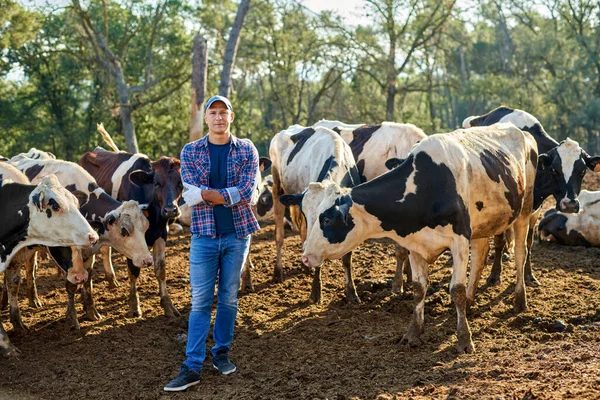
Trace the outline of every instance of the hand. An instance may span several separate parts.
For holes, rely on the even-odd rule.
[[[204,199],[202,195],[202,190],[199,188],[189,184],[183,181],[183,185],[186,190],[183,192],[182,196],[185,201],[189,206],[193,206],[202,202]]]
[[[225,198],[216,190],[204,190],[203,189],[202,194],[203,199],[211,204],[215,205],[219,205],[226,204]]]

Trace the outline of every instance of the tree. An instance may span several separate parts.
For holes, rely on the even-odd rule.
[[[234,22],[232,26],[227,44],[219,88],[219,94],[226,97],[229,97],[231,82],[231,75],[237,52],[240,39],[240,35],[245,17],[248,12],[250,4],[250,0],[241,0]]]

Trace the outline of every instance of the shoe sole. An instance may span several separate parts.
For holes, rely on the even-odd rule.
[[[192,386],[196,385],[200,383],[200,380],[198,381],[187,384],[183,386],[170,388],[166,387],[163,388],[164,391],[171,392],[182,391],[187,389]]]
[[[220,368],[216,367],[213,363],[213,368],[219,371],[223,375],[228,375],[233,373],[237,371],[237,367],[236,366],[233,370],[224,372],[218,369]]]

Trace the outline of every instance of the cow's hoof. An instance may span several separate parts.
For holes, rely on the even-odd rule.
[[[519,298],[518,296],[515,300],[513,308],[513,310],[516,314],[517,313],[523,312],[527,310],[527,302],[525,298],[523,297]]]
[[[7,348],[3,349],[6,357],[13,358],[17,358],[20,356],[21,352],[20,350],[11,344],[9,343]]]
[[[138,306],[137,309],[130,309],[127,313],[127,317],[130,318],[141,318],[142,316],[142,312],[140,308]]]
[[[86,319],[90,321],[97,321],[102,320],[102,317],[100,313],[94,308],[86,312]]]
[[[357,293],[355,292],[353,293],[347,294],[347,302],[350,304],[360,304],[361,302],[361,301]]]
[[[322,300],[322,294],[319,292],[315,292],[313,291],[310,296],[309,299],[310,303],[315,304],[321,304]]]
[[[526,286],[533,287],[538,287],[541,285],[538,279],[533,275],[525,275],[525,282]]]
[[[164,309],[164,313],[166,317],[173,318],[179,318],[181,315],[179,311],[173,306],[172,305],[169,307],[165,307]]]
[[[12,322],[13,328],[13,332],[15,336],[22,336],[27,335],[30,331],[28,327],[21,321],[17,322]]]
[[[461,354],[465,353],[469,354],[474,352],[474,347],[473,343],[469,337],[469,339],[465,339],[461,340],[459,337],[459,340],[457,344],[457,350],[459,354]]]
[[[403,344],[407,345],[410,347],[419,347],[422,343],[421,339],[417,336],[410,332],[407,332],[402,338],[400,343]]]
[[[501,282],[501,278],[499,275],[495,274],[489,274],[491,275],[487,278],[486,282],[488,286],[499,286]]]
[[[43,304],[40,299],[36,296],[37,297],[31,298],[29,300],[29,307],[32,308],[38,309],[42,307],[43,305]]]
[[[392,293],[402,295],[404,292],[404,285],[399,285],[395,283],[392,283],[392,287],[391,289]]]
[[[243,285],[242,287],[242,291],[247,293],[251,293],[255,292],[255,289],[253,285]]]
[[[284,279],[283,273],[282,270],[277,270],[277,268],[274,272],[273,277],[273,282],[276,283],[283,283]]]
[[[105,279],[108,285],[108,288],[111,289],[115,289],[119,287],[120,287],[120,285],[116,278],[113,276],[111,277],[106,277]]]
[[[80,330],[80,325],[76,317],[74,320],[67,320],[66,322],[66,326],[67,330],[71,330],[78,331]]]

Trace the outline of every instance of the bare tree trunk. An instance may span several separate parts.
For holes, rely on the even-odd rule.
[[[119,100],[119,111],[125,139],[127,151],[131,153],[138,153],[139,151],[134,126],[132,109],[129,97],[129,87],[126,83],[120,63],[117,60],[115,69],[117,73],[115,75],[117,88],[117,92]]]
[[[248,11],[250,0],[241,0],[236,17],[232,26],[229,37],[224,58],[224,63],[219,88],[219,94],[228,97],[229,95],[231,83],[231,74],[236,55],[239,42],[240,33],[243,25],[243,21]]]
[[[206,82],[208,62],[207,47],[207,40],[199,34],[194,37],[192,68],[192,92],[191,115],[190,142],[200,139],[203,135],[203,122],[206,88]]]
[[[395,82],[389,82],[388,85],[387,89],[386,112],[386,120],[389,121],[394,121],[394,108],[395,96],[397,92],[396,85],[395,87]]]

